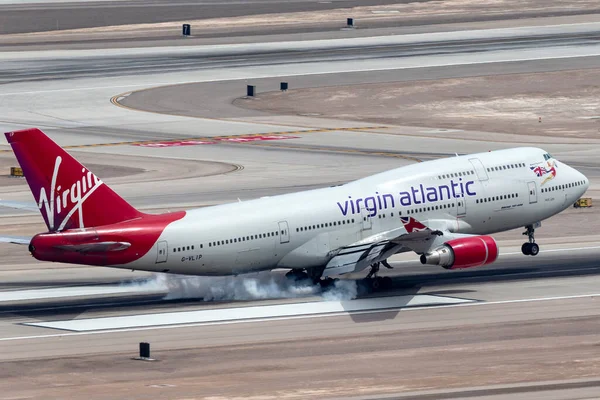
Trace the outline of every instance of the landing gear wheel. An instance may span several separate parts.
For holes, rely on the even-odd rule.
[[[370,284],[371,282],[371,288],[373,291],[377,291],[381,289],[382,289],[382,282],[380,278],[378,277],[374,277],[376,278],[372,278]]]
[[[392,280],[391,278],[386,276],[387,277],[383,277],[382,280],[383,287],[384,289],[388,289],[392,288],[393,284]]]
[[[530,243],[529,254],[532,256],[536,256],[539,252],[539,246],[535,243]]]
[[[367,278],[366,280],[369,286],[374,292],[382,290],[390,289],[392,286],[392,279],[389,277],[377,277],[373,278]]]
[[[339,280],[337,279],[329,278],[326,278],[319,280],[318,284],[319,284],[322,290],[326,289],[330,287],[334,286],[335,282]]]
[[[528,236],[529,242],[524,243],[522,246],[522,254],[527,255],[536,256],[539,252],[539,246],[535,242],[534,234],[535,228],[531,225],[526,226],[526,231],[522,234]]]
[[[295,282],[296,282],[309,279],[309,277],[307,273],[302,270],[291,270],[285,274],[286,278]]]

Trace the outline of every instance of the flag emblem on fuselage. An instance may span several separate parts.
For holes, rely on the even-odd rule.
[[[541,185],[545,184],[548,181],[556,177],[557,172],[556,171],[556,165],[554,161],[548,161],[546,166],[542,165],[530,166],[530,169],[535,173],[537,177],[542,177],[546,176],[544,180],[542,181]]]
[[[423,231],[428,229],[427,227],[412,217],[400,217],[401,221],[407,232],[408,233]]]

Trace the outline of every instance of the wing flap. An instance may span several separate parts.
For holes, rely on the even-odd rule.
[[[431,229],[412,217],[401,217],[402,227],[397,228],[370,236],[348,246],[339,249],[337,253],[327,264],[324,271],[324,276],[338,275],[360,271],[373,264],[385,260],[394,254],[409,251],[414,251],[420,254],[426,251],[437,243],[446,239],[440,237],[450,233]],[[449,221],[435,221],[434,226],[447,226]]]

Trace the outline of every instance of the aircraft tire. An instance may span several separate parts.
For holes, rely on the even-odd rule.
[[[286,275],[285,274],[286,278],[295,282],[309,279],[308,274],[305,272],[301,270],[290,270]]]
[[[525,242],[527,243],[523,243],[521,250],[524,255],[531,255],[531,243]]]
[[[529,247],[529,255],[534,256],[536,256],[539,252],[539,246],[535,243],[531,243]]]
[[[379,291],[382,287],[382,283],[380,278],[378,277],[371,279],[370,284],[372,290],[375,291]]]
[[[382,277],[382,288],[384,289],[388,289],[392,288],[393,284],[393,283],[391,278],[386,276],[387,277]]]
[[[321,289],[326,289],[332,287],[338,279],[329,278],[325,278],[320,280],[319,280],[318,284],[320,285]]]

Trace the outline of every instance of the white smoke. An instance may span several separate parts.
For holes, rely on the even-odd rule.
[[[166,292],[164,299],[168,300],[197,298],[206,301],[232,301],[289,298],[297,298],[313,296],[321,296],[325,301],[344,300],[349,300],[357,297],[357,286],[355,281],[349,280],[339,280],[329,287],[324,289],[318,284],[313,284],[310,280],[296,281],[286,278],[282,273],[262,272],[248,275],[217,277],[203,277],[156,273],[151,277],[143,281],[134,283],[141,289],[146,289],[150,291],[162,291]]]

